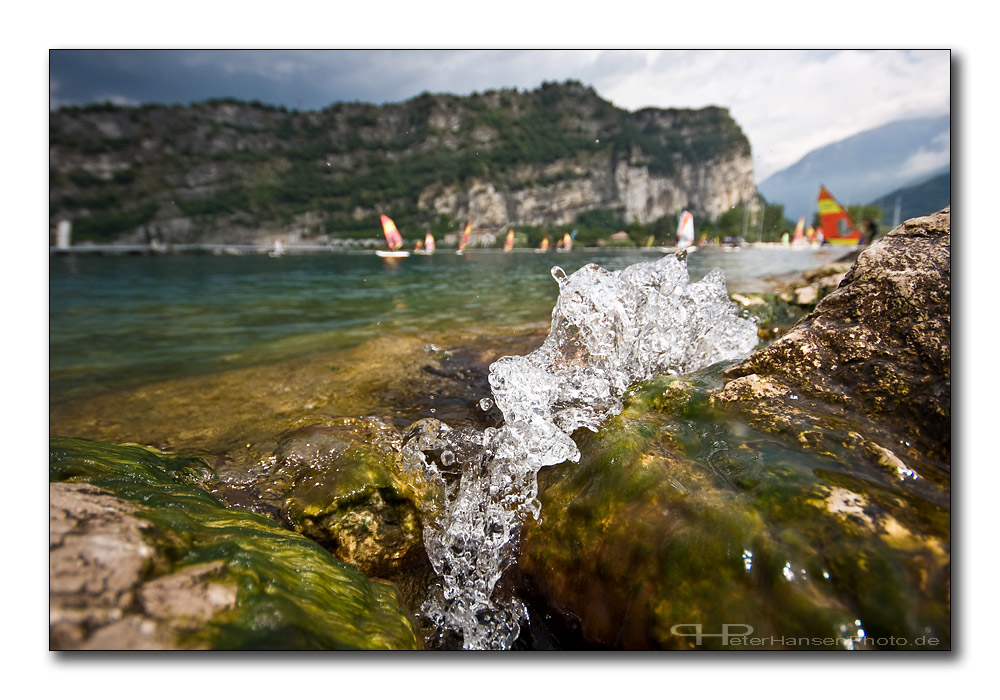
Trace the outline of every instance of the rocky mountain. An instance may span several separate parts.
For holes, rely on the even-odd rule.
[[[759,190],[768,201],[783,203],[788,217],[810,216],[817,210],[817,196],[821,185],[825,185],[843,205],[867,203],[897,188],[907,186],[950,167],[950,115],[936,117],[895,121],[812,151],[795,164],[769,177],[760,184]],[[941,208],[935,207],[919,213],[925,215]]]
[[[224,98],[185,106],[146,105],[134,108],[106,105],[65,108],[50,113],[50,236],[62,219],[72,221],[73,241],[265,242],[280,234],[288,242],[380,236],[379,213],[393,216],[405,236],[453,230],[470,218],[481,228],[558,226],[575,222],[581,214],[596,211],[614,222],[647,224],[670,218],[686,207],[703,219],[715,219],[755,190],[749,141],[725,108],[620,110],[581,83],[546,83],[534,91],[502,90],[464,96],[425,93],[406,102],[391,104],[336,103],[322,111],[303,112]]]

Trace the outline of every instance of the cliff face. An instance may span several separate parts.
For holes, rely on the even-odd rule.
[[[322,111],[304,113],[228,100],[173,107],[151,105],[135,108],[100,106],[59,110],[50,114],[50,221],[52,233],[63,218],[74,222],[74,240],[260,242],[281,234],[286,241],[379,235],[378,214],[392,215],[405,233],[407,228],[447,230],[470,218],[480,227],[571,225],[583,211],[608,210],[624,222],[650,223],[685,208],[712,220],[747,197],[755,188],[749,142],[725,109],[622,111],[578,83],[546,84],[534,92],[501,91],[463,97],[424,94],[405,103],[382,105],[337,103]]]

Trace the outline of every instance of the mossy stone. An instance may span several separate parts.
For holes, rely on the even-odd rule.
[[[414,649],[422,647],[413,621],[401,606],[394,587],[367,579],[361,572],[335,559],[326,550],[298,534],[283,529],[264,516],[224,506],[199,484],[206,466],[200,460],[133,445],[121,445],[55,437],[50,442],[50,479],[54,482],[86,482],[138,505],[136,516],[152,523],[152,543],[168,569],[160,574],[207,562],[222,562],[215,575],[219,582],[237,586],[236,605],[219,613],[177,646],[205,646],[216,649]]]

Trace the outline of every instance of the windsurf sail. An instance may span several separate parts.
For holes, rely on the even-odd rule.
[[[550,246],[548,236],[544,237],[538,250],[541,251],[548,251]]]
[[[797,223],[793,234],[792,241],[793,244],[800,244],[804,243],[805,217],[800,217]]]
[[[649,248],[653,246],[654,240],[654,236],[650,235],[647,240],[645,247]]]
[[[825,187],[821,186],[818,198],[818,206],[821,222],[822,234],[825,240],[832,244],[843,245],[859,245],[862,237],[860,233],[848,214]]]
[[[573,245],[573,240],[568,232],[564,234],[561,243],[561,248],[565,251],[571,250]]]
[[[418,240],[415,244],[414,248],[414,252],[420,252],[422,249],[422,241]]]
[[[509,229],[502,249],[506,252],[510,252],[513,249],[515,237],[513,229]]]
[[[429,231],[425,236],[424,243],[424,247],[425,251],[430,252],[434,252],[436,246],[434,238],[432,234]]]
[[[381,221],[384,233],[389,249],[393,251],[402,246],[403,241],[392,219],[384,215],[381,215]]]
[[[470,237],[472,224],[469,220],[465,229],[458,248],[459,251],[464,251],[468,244]]]
[[[694,244],[694,229],[693,216],[689,211],[684,210],[681,215],[678,226],[677,233],[677,247],[681,249],[689,247]]]

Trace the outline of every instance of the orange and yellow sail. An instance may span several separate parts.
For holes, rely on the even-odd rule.
[[[381,215],[381,222],[383,230],[389,249],[393,251],[402,246],[403,241],[392,219],[384,215]]]
[[[472,224],[470,220],[466,226],[458,248],[459,251],[464,251],[468,244],[470,237]]]
[[[548,251],[550,246],[548,236],[544,237],[541,243],[539,250],[546,251]]]
[[[515,236],[513,229],[509,229],[503,247],[504,252],[510,252],[514,246]]]
[[[572,249],[573,242],[570,234],[567,232],[565,232],[561,242],[561,247],[564,251],[568,251]]]
[[[847,213],[824,186],[821,187],[818,199],[818,206],[824,239],[832,244],[843,245],[859,245],[861,238],[861,234]]]

